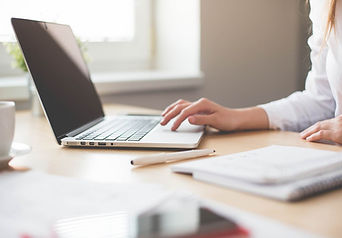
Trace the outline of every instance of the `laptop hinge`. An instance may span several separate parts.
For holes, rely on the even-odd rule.
[[[63,135],[59,137],[58,138],[59,141],[64,138],[67,137],[72,137],[78,134],[79,134],[84,131],[95,125],[104,120],[104,117],[103,117],[96,119],[76,129]]]

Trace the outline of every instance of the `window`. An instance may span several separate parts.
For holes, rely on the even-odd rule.
[[[56,1],[46,0],[34,0],[30,1],[18,0],[12,0],[5,3],[2,7],[0,18],[0,40],[13,40],[11,27],[8,20],[13,16],[22,18],[35,19],[70,24],[77,36],[84,40],[93,41],[128,41],[133,39],[135,26],[134,21],[135,15],[134,0],[107,0],[85,1],[80,2],[78,1],[60,0]]]
[[[21,71],[11,69],[11,59],[1,45],[1,41],[14,40],[14,34],[10,24],[10,17],[21,17],[70,24],[78,38],[86,41],[87,53],[90,59],[88,63],[93,81],[100,95],[136,91],[157,90],[175,88],[196,87],[203,84],[203,75],[200,69],[200,0],[165,0],[161,1],[155,0],[89,0],[81,1],[59,0],[11,0],[2,5],[0,9],[0,100],[6,99],[17,100],[28,100],[27,83]]]
[[[10,17],[15,17],[32,19],[69,24],[71,26],[75,35],[85,42],[90,60],[89,65],[91,72],[102,71],[124,70],[145,69],[149,67],[150,63],[150,24],[151,20],[150,7],[150,0],[103,0],[89,1],[49,0],[11,0],[2,5],[0,11],[0,41],[14,41],[14,34],[10,22]],[[18,71],[13,71],[9,66],[10,59],[2,48],[0,51],[0,76],[18,74]]]

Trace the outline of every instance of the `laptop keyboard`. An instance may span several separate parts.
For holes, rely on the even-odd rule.
[[[140,119],[134,118],[130,119],[124,118],[126,119],[115,119],[110,121],[106,123],[100,127],[93,130],[87,131],[76,138],[78,140],[89,140],[110,141],[139,141],[159,123],[161,119],[151,118],[138,118]]]

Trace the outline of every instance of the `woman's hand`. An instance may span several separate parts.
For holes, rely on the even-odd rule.
[[[175,131],[186,118],[191,124],[198,125],[208,125],[214,128],[224,131],[229,131],[241,129],[263,129],[268,128],[268,119],[264,110],[260,108],[234,109],[227,108],[217,104],[205,98],[202,98],[195,102],[191,102],[181,99],[167,107],[161,115],[165,118],[161,121],[161,125],[166,125],[171,119],[176,118],[172,126],[171,130]]]
[[[342,144],[342,115],[339,116],[332,119],[322,121],[317,123],[300,133],[302,139],[304,139],[311,142],[316,141],[323,140],[327,140],[340,144]]]
[[[161,121],[161,125],[165,125],[172,119],[176,117],[177,118],[172,126],[171,130],[175,131],[181,124],[184,120],[188,119],[191,124],[198,125],[209,125],[217,129],[222,130],[232,130],[231,119],[231,113],[230,109],[226,108],[215,103],[205,98],[202,98],[195,102],[191,102],[187,101],[181,99],[167,107],[161,115],[165,118]]]

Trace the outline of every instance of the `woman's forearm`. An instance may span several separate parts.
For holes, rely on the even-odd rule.
[[[233,108],[236,120],[236,125],[235,130],[239,130],[260,129],[269,129],[269,122],[267,114],[264,109],[263,109],[259,107],[250,107],[252,108],[234,109]]]

